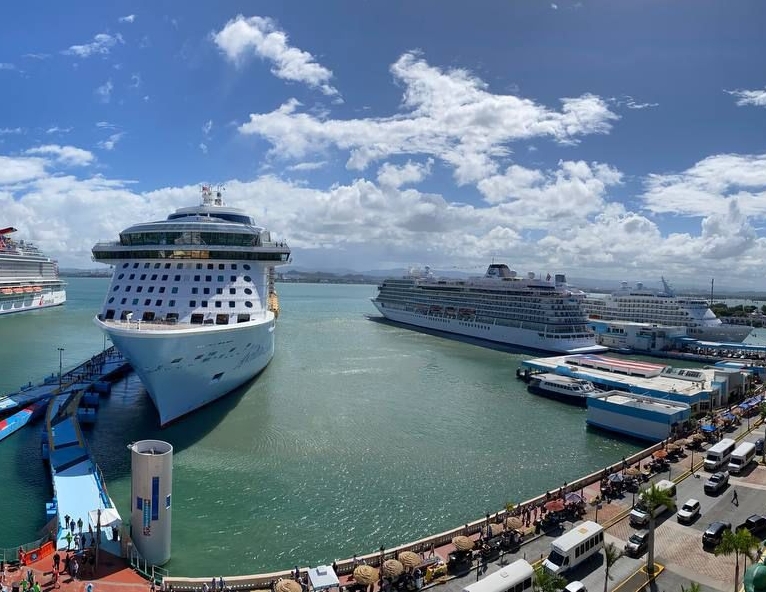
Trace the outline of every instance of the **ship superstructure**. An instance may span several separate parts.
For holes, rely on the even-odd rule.
[[[667,326],[684,326],[688,336],[700,340],[723,342],[742,342],[751,331],[751,327],[742,325],[724,324],[709,307],[708,302],[701,298],[676,295],[666,280],[662,278],[663,290],[649,289],[639,282],[632,286],[623,280],[619,289],[607,295],[588,295],[582,303],[590,319],[607,321],[616,320]]]
[[[66,300],[65,284],[59,277],[59,271],[56,261],[42,253],[34,244],[22,240],[16,241],[10,235],[17,230],[11,227],[0,229],[0,314],[29,311],[63,304]]]
[[[202,205],[178,209],[165,220],[134,225],[121,232],[119,241],[99,243],[93,247],[94,260],[114,266],[113,277],[101,311],[95,321],[132,365],[152,398],[163,425],[224,395],[254,377],[268,364],[274,353],[274,334],[278,304],[274,284],[274,267],[289,262],[290,250],[285,242],[272,240],[270,232],[260,227],[244,211],[223,204],[222,188],[202,187]]]
[[[556,352],[587,352],[606,351],[604,347],[598,346],[581,305],[584,293],[568,288],[564,274],[543,278],[531,273],[521,277],[505,264],[490,264],[484,276],[462,280],[437,278],[426,268],[425,273],[412,272],[403,278],[388,278],[379,287],[379,294],[371,301],[385,318],[400,323],[522,348]]]

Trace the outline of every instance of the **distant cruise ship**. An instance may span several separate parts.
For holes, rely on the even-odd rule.
[[[385,318],[404,324],[535,350],[568,353],[606,351],[604,347],[597,345],[581,306],[582,292],[568,289],[564,275],[556,275],[555,280],[538,278],[531,273],[521,278],[505,264],[490,264],[484,276],[461,280],[435,278],[427,267],[424,274],[412,271],[407,277],[386,279],[379,287],[379,294],[371,301]]]
[[[646,289],[641,282],[632,287],[623,281],[620,288],[611,294],[587,296],[582,303],[590,319],[609,321],[613,320],[655,324],[665,326],[686,327],[687,335],[698,340],[721,342],[742,342],[752,329],[748,326],[725,324],[710,310],[707,301],[701,298],[677,296],[662,277],[663,290]]]
[[[0,229],[0,314],[22,312],[60,305],[66,301],[65,283],[60,280],[56,262],[42,253],[36,246],[23,240],[15,241],[9,235],[17,230],[11,227]]]
[[[288,262],[290,250],[284,242],[273,241],[268,231],[255,225],[254,220],[244,212],[224,205],[220,188],[215,191],[204,185],[201,205],[179,209],[165,220],[134,225],[121,232],[119,242],[99,243],[93,247],[93,259],[114,266],[114,274],[101,312],[95,321],[130,363],[144,384],[158,411],[162,426],[228,393],[256,375],[269,363],[274,353],[274,334],[278,303],[274,287],[274,266]]]

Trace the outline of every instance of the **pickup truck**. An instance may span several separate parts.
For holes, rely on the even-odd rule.
[[[762,533],[766,530],[766,516],[762,515],[754,514],[747,518],[744,522],[736,527],[736,530],[746,529],[755,535]]]
[[[717,494],[724,490],[728,484],[729,478],[729,473],[725,471],[713,473],[704,484],[704,491],[706,494],[713,495]]]

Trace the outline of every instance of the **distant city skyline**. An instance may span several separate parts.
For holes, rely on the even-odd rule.
[[[201,183],[224,184],[227,203],[244,209],[292,248],[294,265],[299,268],[365,270],[407,268],[413,265],[478,273],[494,258],[518,270],[657,285],[662,274],[675,285],[705,287],[714,276],[717,291],[766,290],[766,77],[764,73],[766,4],[757,0],[620,3],[601,1],[446,4],[435,0],[360,4],[239,1],[193,5],[172,0],[161,4],[77,2],[77,8],[37,1],[3,7],[5,21],[17,23],[0,40],[0,77],[6,90],[0,97],[0,225],[19,228],[16,238],[33,241],[64,268],[95,268],[89,250],[98,240],[115,240],[122,229],[139,222],[164,218],[176,208],[197,203]]]

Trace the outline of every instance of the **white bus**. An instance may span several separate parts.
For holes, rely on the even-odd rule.
[[[551,552],[542,565],[549,571],[556,574],[561,574],[573,568],[600,551],[604,544],[603,527],[594,521],[586,521],[574,527],[568,532],[551,542]]]
[[[744,442],[737,447],[732,453],[728,465],[728,471],[733,474],[739,473],[746,468],[755,457],[755,444],[751,442]]]
[[[705,470],[710,471],[715,471],[724,466],[728,463],[730,457],[736,446],[735,440],[728,438],[724,438],[709,449],[708,449],[704,463]]]
[[[520,559],[507,566],[483,578],[478,581],[463,588],[463,592],[523,592],[532,591],[534,579],[534,570],[530,564],[524,559]]]

